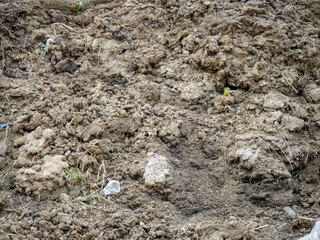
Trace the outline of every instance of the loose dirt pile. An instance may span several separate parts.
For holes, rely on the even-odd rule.
[[[320,2],[316,0],[225,1],[167,0],[142,1],[128,0],[87,2],[78,13],[59,10],[39,3],[16,0],[11,2],[0,1],[0,123],[13,123],[0,131],[0,239],[292,239],[306,235],[320,214],[320,154]],[[111,179],[121,181],[121,190],[119,194],[104,196],[102,190]],[[297,214],[291,217],[282,209],[288,205]],[[50,37],[53,41],[46,48],[46,42]]]

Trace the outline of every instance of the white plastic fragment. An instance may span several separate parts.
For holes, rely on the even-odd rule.
[[[52,38],[48,38],[46,42],[45,51],[48,51],[49,47],[51,42],[55,42],[54,41]]]
[[[103,192],[106,196],[118,193],[120,192],[120,182],[115,180],[112,180],[104,187]]]
[[[184,225],[181,229],[183,231],[185,231],[188,227],[192,225],[191,223],[188,223]]]
[[[284,207],[283,209],[287,214],[291,216],[295,216],[296,214],[294,210],[290,207],[286,206],[288,207]]]
[[[319,240],[320,238],[320,221],[317,221],[315,224],[315,225],[310,233],[310,234],[307,235],[297,240]]]

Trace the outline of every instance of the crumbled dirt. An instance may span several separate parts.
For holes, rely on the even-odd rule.
[[[52,4],[53,0],[40,2],[15,0],[0,1],[0,123],[12,122],[0,130],[0,239],[226,239],[296,239],[308,233],[316,220],[320,218],[320,70],[320,2],[316,0],[225,1],[189,0],[152,0],[148,1],[120,0],[86,1],[79,13],[75,5],[62,7]],[[111,179],[121,181],[121,193],[105,196],[101,191]],[[288,205],[297,214],[291,217],[282,209]],[[50,38],[54,40],[45,52],[46,41]]]

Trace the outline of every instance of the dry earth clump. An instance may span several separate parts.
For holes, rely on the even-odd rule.
[[[320,4],[318,0],[258,1],[180,1],[174,0],[132,1],[128,0],[85,2],[82,10],[63,8],[53,5],[20,0],[0,3],[0,124],[12,121],[12,125],[0,129],[0,239],[265,239],[296,239],[308,233],[315,220],[319,218],[320,114],[320,52]],[[121,192],[104,198],[101,191],[110,179],[121,181]],[[290,216],[282,209],[289,206],[295,211],[296,216]],[[54,40],[45,51],[46,43],[49,38]]]

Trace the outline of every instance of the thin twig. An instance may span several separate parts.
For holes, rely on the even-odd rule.
[[[60,24],[67,28],[68,29],[72,31],[77,32],[72,28],[70,27],[65,24],[61,23],[53,23],[53,25],[57,25]]]
[[[311,218],[300,216],[297,217],[300,219],[302,219],[310,221],[319,221],[320,219],[320,218],[317,219]]]
[[[48,231],[46,235],[44,235],[43,239],[47,239],[45,238],[49,236],[48,235],[52,232],[50,229],[49,233]]]
[[[258,230],[269,227],[269,225],[267,224],[262,226],[254,228],[252,229],[254,230]]]
[[[9,172],[14,165],[15,165],[16,161],[16,159],[13,164],[10,166],[9,167],[4,176],[3,181],[2,179],[1,184],[4,182]]]
[[[12,36],[11,31],[1,23],[0,24],[5,30],[7,30],[11,38]]]

